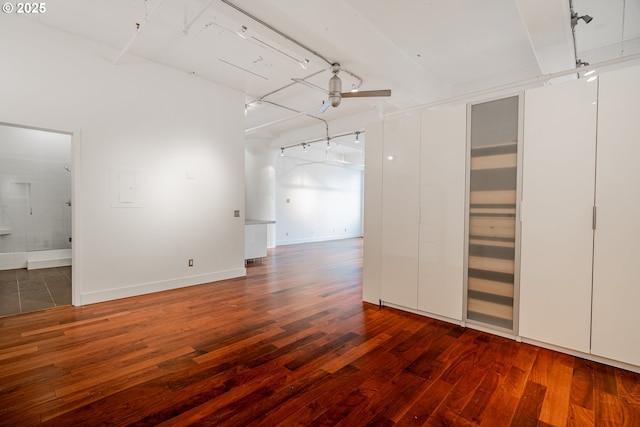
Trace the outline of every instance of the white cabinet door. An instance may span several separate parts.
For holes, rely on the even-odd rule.
[[[590,331],[593,239],[592,220],[594,192],[596,143],[597,83],[582,79],[553,86],[527,91],[525,95],[522,209],[519,320],[519,334],[524,337],[582,352],[590,352]]]
[[[381,290],[382,300],[413,309],[417,308],[418,254],[418,215],[420,144],[420,114],[386,121],[384,127],[382,209],[382,243]]]
[[[466,123],[466,104],[449,108],[427,111],[422,114],[421,136],[420,209],[418,305],[419,310],[457,320],[462,320],[463,308],[464,267],[465,191]]]
[[[633,67],[607,73],[600,77],[598,121],[597,174],[596,192],[597,226],[595,233],[592,338],[592,354],[636,365],[640,365],[640,243],[640,67]]]
[[[364,231],[363,254],[363,300],[370,303],[378,304],[381,297],[381,251],[382,243],[381,239],[382,219],[382,187],[383,179],[382,175],[383,157],[383,121],[366,126],[365,170],[364,177]]]

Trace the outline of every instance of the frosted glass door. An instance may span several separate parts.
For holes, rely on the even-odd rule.
[[[604,74],[600,78],[598,117],[597,176],[596,187],[597,227],[595,231],[592,334],[592,354],[640,366],[640,310],[638,306],[640,299],[640,140],[640,67],[632,67]]]
[[[420,115],[416,115],[400,119],[385,121],[384,126],[382,208],[382,239],[381,294],[383,301],[415,309],[417,308],[418,259],[418,233],[420,137]]]
[[[519,98],[515,96],[503,99],[472,105],[470,119],[470,157],[468,239],[467,302],[466,320],[473,321],[513,331],[514,323],[514,300],[516,244],[517,173],[519,114]]]
[[[523,337],[588,353],[590,349],[590,331],[593,239],[592,218],[594,195],[596,136],[597,83],[582,79],[528,91],[525,96],[521,245],[519,316],[519,334]]]
[[[456,320],[462,320],[463,308],[464,268],[465,175],[466,123],[466,105],[423,112],[421,131],[420,200],[421,212],[420,226],[418,308],[423,311]]]

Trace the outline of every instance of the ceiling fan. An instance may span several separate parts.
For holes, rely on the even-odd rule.
[[[334,75],[329,79],[328,91],[304,80],[295,78],[294,81],[316,89],[319,89],[328,95],[328,100],[323,102],[322,107],[318,110],[318,114],[324,113],[330,106],[337,107],[340,105],[342,98],[375,97],[387,97],[391,95],[391,89],[381,90],[359,91],[351,92],[342,92],[342,82],[338,75],[341,69],[339,63],[333,63],[331,67],[331,71]]]

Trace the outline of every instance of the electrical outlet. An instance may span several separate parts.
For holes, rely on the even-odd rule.
[[[193,264],[193,259],[189,259],[188,262],[188,266],[191,267],[195,264]]]

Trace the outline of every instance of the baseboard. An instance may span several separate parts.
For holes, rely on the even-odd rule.
[[[27,252],[21,252],[19,253],[6,253],[0,254],[0,270],[6,270],[26,268],[27,266]]]
[[[361,233],[357,233],[355,234],[339,235],[333,236],[329,236],[309,238],[294,239],[286,240],[282,240],[276,241],[276,246],[282,246],[299,244],[319,242],[326,241],[339,240],[355,238],[359,238],[363,237]]]
[[[630,364],[599,356],[593,354],[558,346],[535,340],[522,337],[522,342],[555,351],[567,354],[584,359],[589,360],[634,372],[640,373],[640,366]]]
[[[387,307],[409,312],[415,314],[441,321],[458,325],[460,326],[464,326],[463,321],[459,319],[450,318],[445,316],[440,315],[411,308],[384,301],[379,301],[383,307]],[[379,302],[375,302],[375,304],[379,304]]]
[[[186,287],[246,276],[246,268],[235,269],[200,275],[155,282],[108,289],[92,292],[86,292],[81,294],[81,300],[79,305],[91,304],[146,294]]]
[[[30,270],[58,267],[68,266],[72,266],[72,258],[55,258],[57,259],[33,260],[27,260],[27,269]]]

